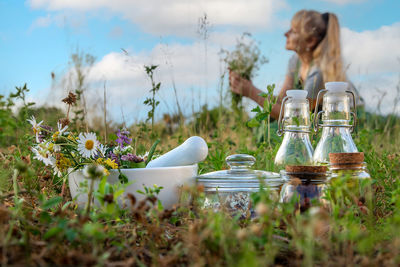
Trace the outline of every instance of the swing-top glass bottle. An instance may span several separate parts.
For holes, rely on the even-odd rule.
[[[307,91],[303,90],[289,90],[285,92],[287,95],[283,100],[281,106],[280,114],[278,122],[278,129],[277,133],[280,137],[284,134],[283,140],[275,158],[275,165],[279,166],[283,168],[287,165],[312,165],[313,150],[309,136],[311,125],[310,121],[309,104],[307,97]]]
[[[317,113],[318,106],[315,107],[314,116],[314,131],[317,133],[320,127],[322,127],[322,134],[314,152],[313,158],[314,164],[329,164],[329,153],[343,153],[358,152],[357,148],[352,138],[351,133],[353,132],[357,122],[355,97],[353,92],[348,90],[348,82],[329,82],[325,84],[325,89],[318,92],[316,103],[319,103],[319,100],[322,94],[323,96],[322,110]],[[351,102],[353,105],[354,111],[351,111]],[[351,116],[353,116],[353,122],[351,125]],[[322,124],[318,123],[322,118]]]

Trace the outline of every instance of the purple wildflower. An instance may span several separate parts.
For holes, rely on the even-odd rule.
[[[121,160],[124,161],[129,161],[137,163],[145,161],[144,160],[144,159],[140,157],[130,153],[129,153],[125,155],[123,155],[121,156]]]
[[[112,159],[110,160],[114,160],[114,162],[118,164],[119,167],[120,165],[120,161],[118,156],[112,152],[111,153],[110,151],[108,156]]]
[[[126,145],[128,145],[132,142],[132,138],[129,138],[129,136],[130,132],[126,130],[118,130],[117,134],[118,138],[116,140],[120,147],[124,147],[124,143]]]

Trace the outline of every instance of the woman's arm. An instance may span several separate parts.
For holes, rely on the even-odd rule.
[[[229,81],[232,92],[249,98],[251,99],[261,106],[263,106],[264,100],[264,98],[258,95],[263,92],[262,91],[255,87],[251,81],[244,78],[235,72],[230,70],[229,73]]]
[[[262,91],[255,87],[252,82],[248,80],[243,78],[235,72],[229,71],[229,77],[230,85],[232,92],[242,95],[251,99],[259,105],[263,107],[265,98],[259,95]],[[280,108],[282,100],[286,95],[286,90],[292,89],[293,79],[291,76],[287,75],[281,90],[278,96],[277,103],[272,107],[271,117],[275,119],[279,119]]]

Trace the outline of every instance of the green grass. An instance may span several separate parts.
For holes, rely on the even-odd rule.
[[[278,265],[330,265],[334,266],[353,265],[398,265],[400,261],[400,166],[399,139],[400,121],[398,117],[385,117],[365,112],[360,114],[360,123],[354,138],[359,150],[365,152],[365,160],[374,182],[374,207],[364,214],[357,205],[348,199],[335,203],[335,209],[331,212],[321,208],[302,213],[296,213],[292,204],[278,204],[265,190],[253,195],[254,206],[263,211],[260,218],[240,220],[222,212],[216,213],[201,209],[200,201],[204,195],[201,188],[184,188],[193,197],[173,210],[162,210],[152,196],[129,210],[120,209],[115,205],[111,208],[92,209],[88,214],[75,208],[68,192],[61,196],[62,182],[40,163],[30,158],[29,145],[33,142],[31,130],[25,119],[35,113],[39,119],[54,124],[61,115],[25,104],[18,114],[10,111],[16,101],[25,101],[20,95],[8,98],[0,97],[0,152],[0,262],[4,265],[122,265],[126,264],[137,265],[255,266]],[[138,142],[149,148],[155,136],[161,140],[156,153],[163,153],[174,147],[192,135],[198,135],[205,138],[209,146],[209,154],[206,160],[199,165],[201,173],[227,168],[224,157],[236,153],[246,153],[257,157],[255,169],[280,171],[272,164],[281,139],[275,135],[276,123],[271,124],[271,145],[264,141],[265,135],[257,129],[248,128],[242,118],[238,119],[230,108],[221,106],[211,110],[206,107],[201,112],[193,115],[194,119],[182,127],[171,127],[160,121],[154,123],[152,137],[148,133],[151,124],[130,125],[129,130],[139,138]],[[92,128],[100,136],[105,136],[101,125]],[[111,191],[104,190],[96,195],[102,199]],[[317,135],[313,140],[314,146],[318,139]]]

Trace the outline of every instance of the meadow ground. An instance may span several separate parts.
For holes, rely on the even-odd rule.
[[[65,116],[60,109],[39,107],[25,102],[25,95],[30,93],[22,87],[9,97],[0,95],[0,261],[2,265],[41,265],[93,265],[118,266],[171,265],[215,266],[318,265],[340,266],[347,265],[398,265],[400,261],[400,119],[393,115],[383,116],[363,111],[359,111],[359,124],[353,138],[359,150],[365,152],[365,160],[373,180],[373,207],[361,207],[344,194],[345,188],[338,188],[341,198],[329,198],[335,208],[330,211],[320,208],[301,213],[294,212],[293,205],[282,205],[270,198],[268,192],[262,190],[253,196],[254,205],[261,215],[255,219],[245,219],[233,218],[223,212],[214,212],[201,209],[199,202],[205,195],[201,187],[185,188],[192,196],[192,201],[186,201],[171,210],[161,209],[152,195],[144,202],[138,203],[131,209],[104,209],[92,208],[88,214],[76,208],[67,190],[62,190],[63,180],[54,175],[52,169],[33,159],[29,148],[34,142],[34,136],[27,120],[32,115],[55,128],[57,120]],[[279,171],[273,164],[274,156],[282,139],[275,134],[276,122],[253,128],[247,127],[248,115],[223,104],[211,109],[205,106],[202,111],[188,117],[165,115],[164,120],[128,126],[138,150],[147,151],[156,138],[161,140],[156,153],[161,154],[171,149],[192,135],[202,136],[209,145],[209,156],[199,166],[200,173],[225,169],[225,157],[239,152],[253,155],[257,160],[254,169]],[[107,126],[99,122],[89,127],[77,108],[68,130],[86,131],[87,126],[103,140],[105,135],[109,140],[121,125],[108,122]],[[17,112],[13,112],[15,103],[23,103]],[[318,141],[320,135],[312,135],[313,145]],[[264,134],[269,127],[271,134]]]

